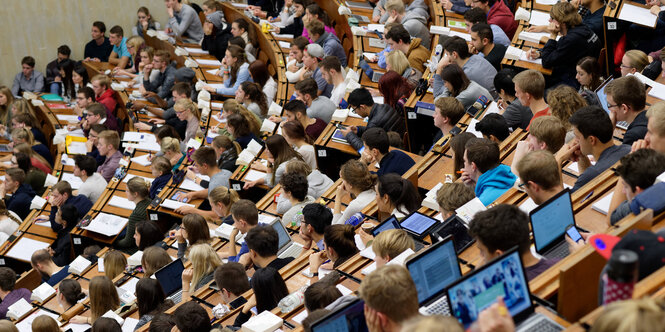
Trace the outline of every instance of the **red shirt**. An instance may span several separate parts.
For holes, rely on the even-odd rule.
[[[549,115],[549,107],[535,113],[530,122],[528,127],[527,128],[527,132],[530,128],[530,126],[534,119],[536,119],[536,118]]]
[[[308,125],[305,129],[306,134],[314,141],[317,139],[326,127],[327,123],[321,119],[315,118],[316,120],[314,124]]]
[[[497,0],[493,6],[489,10],[487,18],[488,24],[493,24],[498,25],[505,33],[511,41],[517,29],[518,23],[515,19],[512,12],[502,0]]]
[[[107,118],[108,118],[110,114],[114,118],[115,118],[114,113],[113,113],[116,107],[117,103],[114,97],[114,91],[111,89],[107,89],[99,96],[96,99],[97,102],[102,104],[106,107],[107,111]]]

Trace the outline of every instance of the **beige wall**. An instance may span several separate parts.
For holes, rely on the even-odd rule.
[[[82,59],[85,44],[91,39],[90,33],[92,22],[99,20],[104,22],[108,30],[115,25],[121,25],[127,37],[131,35],[131,29],[137,21],[136,11],[141,6],[146,6],[150,11],[153,17],[164,26],[167,17],[165,5],[163,0],[142,0],[138,1],[126,0],[0,0],[0,55],[2,60],[0,64],[0,84],[10,86],[16,73],[20,71],[20,61],[26,55],[32,55],[36,60],[36,69],[44,73],[46,65],[56,57],[57,47],[64,44],[68,45],[72,50],[72,58],[76,60]]]

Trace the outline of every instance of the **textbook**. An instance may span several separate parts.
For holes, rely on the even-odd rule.
[[[56,293],[56,290],[51,286],[47,283],[42,283],[41,285],[33,290],[30,299],[32,301],[36,301],[42,303],[46,302],[53,295]]]
[[[29,313],[33,308],[25,299],[21,298],[15,303],[8,307],[8,311],[6,316],[10,318],[18,321]]]
[[[142,265],[141,261],[142,259],[143,252],[139,250],[127,258],[127,263],[129,267],[133,267]]]
[[[283,325],[283,319],[274,314],[267,310],[255,316],[254,316],[248,321],[242,325],[242,332],[269,332],[277,330],[281,326]]]
[[[82,256],[78,256],[76,259],[69,264],[68,272],[73,273],[78,275],[82,275],[84,272],[92,263],[88,260]]]
[[[234,227],[228,224],[224,223],[214,230],[215,234],[220,237],[227,240],[230,240],[230,235],[233,230]],[[236,242],[239,242],[242,238],[243,236],[239,231],[236,237]]]

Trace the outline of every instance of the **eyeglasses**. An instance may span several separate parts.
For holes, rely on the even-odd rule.
[[[609,109],[613,107],[619,106],[619,104],[613,104],[607,103],[607,108]]]
[[[624,65],[625,64],[621,64],[620,67],[622,68],[626,68],[631,69],[635,67]]]

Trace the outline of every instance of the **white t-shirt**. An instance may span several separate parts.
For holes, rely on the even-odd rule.
[[[78,193],[85,196],[89,198],[90,200],[94,204],[104,191],[107,185],[107,181],[98,173],[96,172],[89,176],[86,180],[80,187]]]
[[[317,165],[316,159],[315,152],[313,145],[307,144],[295,148],[295,150],[299,153],[300,153],[304,160],[311,168],[313,170],[318,168]]]
[[[334,86],[333,90],[332,90],[330,99],[338,108],[340,103],[345,96],[346,92],[346,82],[341,83],[341,84]]]

